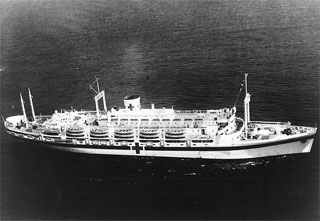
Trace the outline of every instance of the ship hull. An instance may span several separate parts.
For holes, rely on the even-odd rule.
[[[185,158],[219,159],[249,159],[283,155],[303,153],[307,153],[311,151],[314,138],[314,134],[306,136],[270,142],[258,143],[252,143],[249,145],[232,145],[209,147],[183,147],[173,146],[169,147],[147,146],[114,146],[96,145],[55,143],[51,142],[36,140],[27,140],[28,142],[36,143],[53,148],[58,150],[70,152],[88,154],[111,155],[136,156],[149,157],[162,157]],[[21,140],[26,141],[26,138],[19,137]]]
[[[138,156],[153,157],[164,157],[187,158],[192,158],[215,159],[247,159],[274,156],[291,154],[306,153],[310,152],[313,143],[313,139],[308,139],[305,144],[299,141],[290,143],[275,145],[270,146],[262,148],[256,148],[233,150],[206,150],[208,151],[200,150],[148,150],[148,148],[139,151],[132,149],[109,149],[89,147],[68,147],[56,145],[49,145],[54,148],[65,151],[80,153],[91,154],[114,155]],[[175,148],[178,149],[179,147]]]

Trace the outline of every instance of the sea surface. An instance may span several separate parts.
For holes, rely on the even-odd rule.
[[[1,34],[1,114],[4,118],[22,113],[18,94],[23,93],[28,116],[31,116],[26,88],[31,88],[36,114],[50,114],[59,109],[94,109],[93,91],[88,88],[97,75],[100,79],[100,87],[106,91],[107,107],[122,106],[123,97],[130,94],[140,94],[143,106],[148,108],[152,102],[158,107],[181,109],[216,109],[234,106],[244,73],[249,73],[249,92],[251,96],[251,120],[289,121],[293,124],[310,126],[319,125],[320,1],[271,0],[261,1],[188,0],[160,1],[136,0],[109,1],[43,0],[5,0],[0,2]],[[203,160],[86,155],[62,152],[37,145],[26,144],[7,135],[1,124],[1,219],[39,219],[43,220],[52,219],[216,219],[319,219],[319,136],[316,137],[311,153],[251,160]],[[239,117],[243,115],[243,92],[236,104]]]

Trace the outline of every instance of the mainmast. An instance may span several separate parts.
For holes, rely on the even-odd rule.
[[[96,111],[98,119],[100,119],[99,102],[98,104],[99,99],[103,98],[103,103],[104,111],[107,112],[106,102],[105,97],[105,92],[103,91],[100,92],[100,89],[98,81],[100,79],[96,77],[96,79],[93,83],[93,84],[96,83],[97,85],[97,90],[91,85],[89,85],[92,90],[97,94],[94,98],[95,100]]]
[[[27,125],[28,123],[27,116],[25,110],[23,98],[21,93],[20,92],[21,104],[24,117],[25,124]]]
[[[32,96],[30,90],[30,88],[28,88],[29,94],[30,104],[33,118],[34,122],[36,118],[35,117],[34,106],[33,105]]]
[[[245,73],[245,91],[246,95],[244,101],[244,116],[245,126],[244,124],[245,128],[245,137],[247,137],[248,131],[248,124],[250,121],[250,105],[249,107],[250,100],[250,96],[252,96],[248,93],[247,84],[247,79],[248,73]]]

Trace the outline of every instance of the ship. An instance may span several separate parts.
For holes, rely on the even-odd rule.
[[[209,159],[249,159],[310,152],[318,127],[292,125],[288,122],[250,121],[250,102],[251,96],[248,92],[248,74],[245,74],[238,94],[245,87],[244,110],[244,118],[236,117],[236,105],[229,108],[202,110],[177,110],[173,108],[156,108],[152,103],[148,109],[141,106],[139,95],[129,95],[124,98],[124,107],[114,107],[107,109],[104,89],[100,91],[98,77],[90,87],[95,93],[94,99],[96,110],[66,110],[56,111],[51,115],[35,115],[31,93],[28,87],[32,117],[28,118],[25,110],[23,97],[20,92],[20,97],[23,115],[11,116],[3,119],[6,132],[14,137],[64,151],[87,154],[91,154],[154,157],[196,158]],[[98,106],[102,99],[103,107]]]

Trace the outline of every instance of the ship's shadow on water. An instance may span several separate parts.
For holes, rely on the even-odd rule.
[[[314,154],[319,153],[316,149],[310,154],[304,154],[245,160],[214,160],[111,156],[77,154],[54,150],[38,145],[26,145],[21,142],[14,142],[7,151],[12,157],[8,162],[21,162],[13,166],[8,183],[14,183],[18,185],[4,188],[9,189],[8,194],[3,194],[6,199],[6,213],[1,216],[17,219],[21,218],[58,219],[286,219],[316,217],[311,211],[316,211],[318,191],[314,186],[319,186],[312,177],[319,173],[315,170],[310,170],[314,161]],[[10,213],[15,206],[20,206],[19,213]]]

